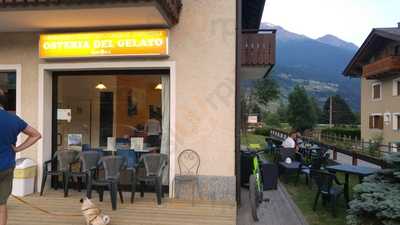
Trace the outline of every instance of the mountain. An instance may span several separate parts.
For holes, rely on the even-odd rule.
[[[333,35],[327,34],[329,35],[325,35],[317,39],[316,40],[323,43],[337,47],[350,50],[351,51],[357,51],[358,47],[358,46],[350,42],[348,42],[344,41],[337,37]]]
[[[342,40],[332,35],[327,35],[318,39],[313,39],[303,35],[291,32],[279,26],[263,23],[260,29],[277,29],[277,35],[276,64],[272,72],[272,76],[280,84],[283,102],[287,101],[287,97],[295,85],[302,85],[319,102],[321,107],[327,98],[331,95],[338,94],[343,97],[353,110],[358,112],[360,109],[360,79],[351,79],[343,76],[342,72],[357,50],[357,46]]]

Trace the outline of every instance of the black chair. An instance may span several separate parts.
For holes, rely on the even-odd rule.
[[[308,159],[311,161],[306,161],[304,157],[299,157],[300,164],[298,170],[295,184],[297,185],[300,177],[302,175],[304,175],[306,180],[306,184],[311,186],[312,188],[312,183],[308,181],[312,180],[311,179],[311,170],[319,170],[323,167],[325,167],[327,163],[329,158],[329,154],[325,153],[322,157],[321,155],[312,154],[310,158]]]
[[[121,171],[126,168],[126,158],[119,156],[108,156],[100,158],[100,164],[97,170],[104,169],[104,178],[98,175],[94,177],[96,178],[91,177],[92,181],[88,186],[88,191],[87,196],[91,196],[92,187],[96,187],[99,193],[99,197],[100,201],[103,201],[104,188],[107,187],[110,192],[112,207],[113,211],[117,209],[117,192],[119,192],[121,203],[123,203],[123,197],[122,192],[119,185],[120,181]]]
[[[180,175],[175,177],[175,181],[176,183],[180,182],[183,183],[188,182],[186,183],[191,183],[192,189],[192,204],[194,204],[195,192],[195,188],[197,185],[197,190],[199,194],[199,179],[198,174],[200,166],[200,157],[198,153],[193,150],[189,149],[188,149],[181,152],[178,157],[179,174]],[[177,197],[179,198],[179,194]]]
[[[276,153],[276,148],[277,150],[276,144],[270,139],[272,138],[267,137],[266,139],[265,137],[266,144],[267,142],[266,148],[266,152],[270,153],[269,154],[274,156]]]
[[[43,169],[43,174],[41,186],[40,196],[44,195],[43,194],[48,175],[56,177],[58,183],[58,177],[61,176],[63,177],[64,197],[68,196],[69,181],[71,178],[71,165],[78,162],[78,158],[79,152],[72,150],[58,150],[54,155],[52,159],[44,162]],[[54,171],[53,168],[57,168]]]
[[[280,148],[279,150],[278,148],[278,153],[277,157],[279,172],[279,176],[284,175],[285,175],[287,181],[290,174],[294,174],[297,173],[301,163],[299,160],[299,154],[296,153],[295,149],[291,148]],[[291,162],[292,163],[286,163],[287,158],[290,158]]]
[[[311,170],[311,176],[315,181],[317,185],[318,189],[315,198],[314,202],[313,211],[316,211],[316,208],[320,197],[322,197],[323,203],[325,206],[327,201],[331,201],[332,205],[332,214],[335,218],[336,216],[336,207],[338,198],[344,193],[344,187],[338,180],[335,174],[333,174],[327,171],[317,170]],[[335,182],[338,185],[334,185]]]
[[[148,154],[142,155],[141,162],[144,166],[145,174],[141,176],[137,176],[140,183],[141,197],[144,197],[144,190],[145,186],[150,184],[153,185],[157,196],[157,202],[160,206],[163,196],[162,183],[163,172],[168,164],[168,155],[155,153]]]

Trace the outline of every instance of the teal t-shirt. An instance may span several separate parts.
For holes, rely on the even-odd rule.
[[[18,135],[29,125],[19,117],[0,108],[0,172],[11,168],[15,166],[15,152],[11,146],[16,144]]]

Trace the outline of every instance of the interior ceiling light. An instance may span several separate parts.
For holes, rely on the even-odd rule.
[[[104,84],[100,82],[97,86],[96,84],[96,89],[101,90],[107,89],[107,88]]]
[[[157,90],[162,90],[162,84],[161,83],[159,84],[154,88]]]

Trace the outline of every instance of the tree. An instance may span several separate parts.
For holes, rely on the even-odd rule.
[[[241,101],[241,107],[242,127],[245,127],[247,120],[247,116],[251,114],[255,114],[261,116],[265,112],[267,107],[269,103],[279,98],[279,86],[276,81],[269,77],[255,81],[253,88],[245,88],[242,90]]]
[[[312,129],[316,124],[317,120],[317,116],[315,110],[315,108],[312,103],[304,87],[296,86],[289,96],[288,115],[288,121],[292,128],[296,129],[302,132],[308,129]]]
[[[343,124],[355,124],[356,122],[356,118],[354,114],[346,102],[341,96],[337,95],[333,96],[329,97],[328,98],[325,103],[323,108],[322,121],[324,123],[329,123],[330,117],[330,98],[332,97],[332,124],[336,125]]]
[[[256,81],[253,91],[252,95],[254,96],[258,103],[262,104],[263,106],[267,107],[270,102],[276,100],[279,96],[279,86],[276,81],[271,78],[272,77],[266,77],[268,78],[261,79]]]
[[[280,128],[281,126],[280,117],[278,113],[274,113],[268,112],[264,114],[264,120],[263,120],[265,124],[269,127]]]
[[[316,114],[317,122],[318,123],[320,123],[322,120],[322,111],[316,98],[312,96],[311,95],[310,100]]]
[[[277,109],[277,113],[279,117],[280,122],[282,123],[286,123],[288,118],[287,117],[287,113],[288,109],[287,105],[286,105],[281,102],[278,108]]]

